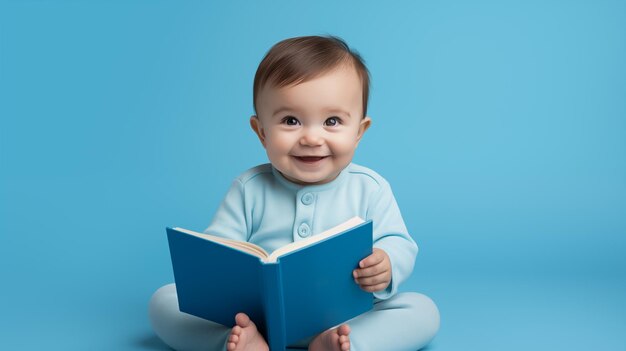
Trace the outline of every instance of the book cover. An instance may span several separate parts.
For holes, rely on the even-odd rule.
[[[249,315],[269,343],[272,350],[281,350],[291,344],[335,326],[371,309],[373,305],[373,295],[360,289],[353,279],[352,272],[358,266],[358,262],[372,253],[372,221],[367,221],[331,235],[315,243],[284,253],[273,262],[266,262],[260,257],[233,247],[198,236],[177,228],[167,228],[167,233],[178,296],[180,311],[232,327],[236,313],[243,312]]]

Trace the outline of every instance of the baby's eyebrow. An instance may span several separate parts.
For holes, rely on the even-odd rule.
[[[290,107],[288,107],[284,106],[286,107],[281,107],[276,110],[275,111],[272,115],[273,116],[274,116],[287,112],[294,112],[294,109]]]
[[[350,119],[351,115],[349,112],[342,109],[338,109],[332,108],[333,109],[329,109],[325,110],[326,113],[331,114],[338,114],[346,116]]]
[[[295,108],[287,106],[281,106],[272,113],[273,118],[274,117],[285,113],[290,113],[299,114],[299,112],[297,108]],[[323,110],[324,113],[330,115],[328,116],[335,114],[351,118],[351,114],[347,111],[340,108],[328,108]]]

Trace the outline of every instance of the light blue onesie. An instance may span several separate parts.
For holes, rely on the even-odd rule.
[[[426,345],[435,335],[439,327],[439,314],[436,306],[428,297],[415,293],[397,293],[398,286],[411,275],[418,247],[408,233],[388,182],[372,170],[353,164],[345,168],[336,179],[327,184],[307,186],[299,185],[286,180],[271,164],[265,164],[251,169],[236,178],[205,232],[233,239],[252,242],[270,252],[289,243],[297,241],[335,226],[356,215],[373,222],[374,247],[382,249],[388,254],[392,267],[392,282],[386,290],[374,294],[376,301],[372,310],[349,321],[350,329],[351,350],[416,350]],[[163,341],[176,350],[224,350],[231,326],[224,326],[183,313],[178,310],[177,298],[174,283],[158,289],[150,300],[149,314],[155,332]]]

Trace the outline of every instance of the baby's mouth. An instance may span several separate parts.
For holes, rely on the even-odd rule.
[[[329,156],[293,156],[300,161],[307,163],[314,163],[319,161]]]

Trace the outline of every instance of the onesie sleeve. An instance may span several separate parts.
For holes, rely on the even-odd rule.
[[[392,279],[390,284],[386,290],[374,293],[375,297],[381,299],[388,299],[397,293],[398,286],[410,276],[413,270],[414,264],[418,249],[417,245],[409,234],[403,220],[398,206],[390,186],[388,182],[382,179],[379,190],[373,194],[369,205],[367,217],[373,221],[374,247],[384,250],[390,258],[392,270]]]
[[[244,188],[242,183],[239,179],[235,179],[232,184],[222,202],[218,208],[209,226],[205,229],[205,233],[239,241],[246,241],[249,235],[245,211],[245,203]]]

